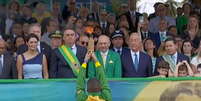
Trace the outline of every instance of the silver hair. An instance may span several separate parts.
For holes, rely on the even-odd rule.
[[[0,38],[0,42],[6,43],[4,39],[2,38]]]
[[[108,17],[110,16],[115,18],[116,20],[116,15],[114,13],[110,13],[109,12]]]
[[[141,37],[142,36],[138,34],[140,33],[133,32],[130,36],[131,37],[133,35],[138,35],[139,36],[139,40],[142,41]],[[130,41],[130,38],[129,39]]]
[[[41,29],[42,28],[40,24],[36,23],[32,23],[34,24],[29,25],[29,33],[31,29],[33,26],[36,26],[40,28]]]

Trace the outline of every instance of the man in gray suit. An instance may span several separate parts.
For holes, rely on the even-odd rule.
[[[1,37],[0,40],[0,79],[17,79],[17,73],[16,64],[14,58],[14,56],[13,58],[10,54],[6,54],[5,52],[6,46],[5,47],[5,42]]]
[[[45,32],[41,37],[40,41],[43,42],[44,42],[50,46],[52,46],[51,43],[51,41],[49,37],[49,34],[58,29],[58,23],[53,20],[50,19],[47,23],[46,27],[45,30],[46,28]]]
[[[157,8],[157,12],[158,16],[154,18],[153,17],[150,21],[150,30],[149,31],[153,33],[157,33],[159,31],[158,26],[159,21],[162,19],[166,20],[168,22],[168,26],[171,26],[176,25],[175,19],[171,18],[172,17],[167,16],[167,10],[165,5],[163,4],[159,4]]]

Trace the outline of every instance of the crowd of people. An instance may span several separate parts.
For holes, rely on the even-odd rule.
[[[86,73],[86,77],[90,78],[97,77],[96,62],[92,59],[86,59],[85,56],[88,52],[88,43],[90,35],[85,29],[87,27],[93,28],[94,53],[101,65],[107,78],[122,78],[155,77],[186,77],[201,76],[201,43],[200,38],[201,36],[200,23],[201,25],[200,16],[201,0],[192,0],[181,7],[177,8],[177,17],[173,18],[169,16],[169,6],[165,4],[158,2],[154,4],[155,12],[149,15],[149,16],[145,13],[142,14],[136,11],[136,0],[129,0],[128,4],[122,4],[120,9],[123,14],[117,15],[113,13],[109,13],[104,9],[100,10],[98,1],[93,1],[93,12],[90,12],[86,5],[83,5],[80,9],[76,8],[76,0],[67,0],[67,1],[61,12],[60,7],[60,3],[56,1],[52,5],[51,12],[47,12],[45,2],[38,2],[31,5],[26,3],[22,5],[17,1],[13,1],[8,5],[5,3],[1,4],[0,12],[1,16],[0,25],[0,31],[1,35],[0,42],[0,78],[5,79],[38,79],[61,78],[77,78],[82,63],[87,63]]]

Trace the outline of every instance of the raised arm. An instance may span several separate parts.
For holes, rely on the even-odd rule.
[[[104,72],[103,68],[100,63],[97,59],[94,53],[92,53],[92,57],[95,63],[96,71],[97,78],[100,80],[101,86],[102,88],[100,98],[106,100],[107,101],[111,101],[111,94],[108,82]]]
[[[181,64],[182,66],[182,63],[180,62],[176,65],[175,69],[174,74],[173,72],[174,77],[178,77],[178,69]]]
[[[88,97],[85,92],[86,82],[85,81],[86,71],[87,63],[90,58],[91,54],[90,56],[90,53],[87,53],[85,56],[84,62],[79,69],[79,73],[77,78],[76,87],[76,100],[79,101],[86,101],[87,97]]]
[[[189,77],[193,77],[194,75],[194,74],[189,64],[185,59],[183,62],[187,67],[189,76]]]

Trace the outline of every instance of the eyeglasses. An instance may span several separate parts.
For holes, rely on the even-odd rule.
[[[101,14],[101,16],[107,16],[107,14]]]
[[[166,10],[164,9],[158,9],[159,12],[164,11]]]
[[[86,42],[82,41],[81,44],[84,45],[88,46],[88,42]]]
[[[70,3],[70,5],[75,5],[77,3],[72,2],[74,3]]]

